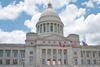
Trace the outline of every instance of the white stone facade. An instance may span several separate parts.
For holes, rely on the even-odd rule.
[[[100,46],[80,46],[80,42],[79,35],[75,34],[69,34],[69,36],[65,37],[63,35],[63,29],[64,25],[60,19],[60,18],[56,12],[50,7],[52,6],[49,2],[48,7],[48,8],[42,13],[40,18],[36,25],[37,31],[37,33],[32,33],[34,32],[27,33],[26,37],[25,44],[0,44],[0,67],[100,67]],[[71,46],[71,40],[74,44],[74,46]],[[59,43],[60,41],[61,45],[60,47]],[[65,46],[62,45],[65,44]]]

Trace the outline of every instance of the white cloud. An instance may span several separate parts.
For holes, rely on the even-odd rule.
[[[2,7],[1,3],[0,6],[0,21],[1,19],[3,20],[10,19],[8,20],[13,20],[17,18],[20,14],[23,10],[24,11],[28,14],[32,16],[38,13],[39,11],[38,12],[36,4],[43,4],[47,6],[47,3],[50,1],[48,0],[24,0],[24,2],[19,1],[21,2],[17,4],[16,5],[14,0],[13,4],[9,4],[8,6],[4,7]],[[75,2],[78,0],[52,0],[51,3],[52,3],[54,8],[59,8],[69,3],[70,2]],[[58,6],[58,4],[59,4],[59,5]],[[45,8],[45,7],[44,6],[44,8]]]
[[[11,4],[6,7],[2,7],[0,4],[0,19],[4,19],[2,20],[8,19],[12,20],[16,19],[19,15],[22,10],[23,12],[23,3],[21,1],[20,3],[16,5],[12,4],[11,6]]]
[[[98,3],[96,4],[100,5],[100,0],[92,0],[92,1]]]
[[[83,2],[82,5],[86,5],[88,7],[92,7],[93,9],[94,5],[92,0],[87,1],[89,2]]]
[[[39,18],[41,14],[42,13],[37,13],[37,14],[33,16],[31,20],[26,20],[24,24],[26,26],[31,29],[32,32],[36,32],[36,23],[37,23]]]
[[[0,29],[0,43],[20,43],[24,44],[25,42],[26,37],[26,33],[22,31],[17,30],[15,31],[9,32],[5,32]]]
[[[60,14],[60,16],[65,26],[64,29],[64,35],[67,36],[67,35],[73,33],[81,35],[80,36],[81,41],[84,34],[85,36],[86,34],[86,39],[88,44],[92,45],[96,44],[96,45],[100,43],[100,29],[99,31],[100,26],[99,21],[100,23],[100,13],[96,14],[98,15],[91,14],[85,19],[84,17],[86,10],[87,9],[79,8],[76,6],[72,4],[70,5],[68,5],[66,9]]]

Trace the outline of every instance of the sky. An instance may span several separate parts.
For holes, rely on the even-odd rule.
[[[83,41],[87,42],[88,45],[100,45],[100,13],[100,0],[50,0],[51,4],[52,2],[52,7],[59,15],[61,19],[64,24],[64,36],[66,37],[70,34],[78,34],[80,37],[80,42]],[[35,26],[42,12],[47,8],[47,3],[48,5],[49,0],[0,0],[0,43],[20,43],[24,44],[25,42],[26,37],[26,33],[31,32],[36,32],[36,30]]]

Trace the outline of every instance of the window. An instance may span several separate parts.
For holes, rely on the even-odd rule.
[[[0,64],[2,64],[2,59],[0,59]]]
[[[87,57],[89,57],[89,53],[87,53]]]
[[[45,41],[42,42],[45,43]]]
[[[82,58],[81,60],[81,64],[85,63],[84,62]]]
[[[59,23],[58,25],[58,33],[59,31]]]
[[[66,59],[64,59],[64,64],[66,64]]]
[[[74,52],[74,55],[77,55],[77,52]]]
[[[42,31],[42,23],[40,26],[40,34]]]
[[[13,64],[17,64],[18,63],[18,59],[13,59]]]
[[[54,25],[55,29],[54,27],[55,30],[53,31],[57,32],[57,28],[55,23]]]
[[[95,52],[93,52],[93,57],[95,57]]]
[[[99,53],[99,58],[100,56],[100,51]]]
[[[6,56],[9,57],[10,57],[10,51],[8,49],[6,52]]]
[[[3,55],[3,50],[0,50],[0,57],[4,56]]]
[[[90,60],[88,58],[87,63],[88,64],[90,64]]]
[[[45,24],[43,24],[44,29],[44,33],[46,31]]]
[[[56,65],[56,61],[57,60],[53,59],[53,65]]]
[[[81,57],[83,57],[83,52],[81,50]]]
[[[74,61],[75,61],[75,65],[79,64],[78,63],[76,58]]]
[[[96,64],[96,60],[97,59],[93,60],[93,63]]]
[[[33,64],[33,58],[34,57],[30,56],[29,61],[30,64]]]
[[[21,58],[24,58],[25,56],[25,51],[21,51]]]
[[[49,32],[49,23],[47,23],[47,32]]]
[[[34,54],[33,53],[33,51],[30,51],[30,55]]]
[[[42,59],[42,64],[45,64],[45,59]]]
[[[47,60],[47,65],[50,65],[50,59]]]
[[[52,33],[53,31],[53,23],[51,23],[51,29],[50,27]]]
[[[17,57],[18,55],[18,51],[14,51],[14,57]]]
[[[58,59],[58,64],[61,64],[61,59]]]
[[[37,31],[39,31],[39,24],[37,27]]]
[[[6,64],[9,65],[10,63],[10,59],[6,59]]]

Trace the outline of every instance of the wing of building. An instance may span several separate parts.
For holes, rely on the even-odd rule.
[[[36,25],[37,32],[35,33],[33,32],[27,33],[26,37],[25,44],[0,44],[0,67],[100,67],[100,46],[80,46],[80,42],[79,35],[75,34],[70,34],[66,37],[64,37],[63,33],[63,29],[64,25],[61,20],[58,14],[53,10],[52,5],[51,3],[48,3],[48,8],[44,11],[43,12],[40,17]]]

